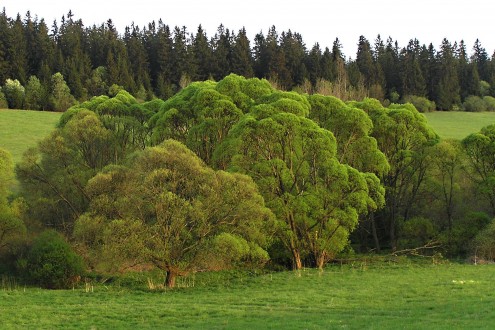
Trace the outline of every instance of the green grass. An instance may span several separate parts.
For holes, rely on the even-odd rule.
[[[19,162],[25,150],[36,145],[41,139],[49,134],[53,130],[61,115],[61,113],[39,111],[17,110],[4,110],[0,109],[0,146],[11,153],[15,162]]]
[[[482,112],[478,113],[466,112],[440,111],[435,111],[437,112],[424,113],[430,125],[437,133],[441,138],[448,139],[456,139],[461,140],[470,134],[477,132],[483,127],[491,124],[495,124],[495,112]]]
[[[450,264],[434,265],[396,264],[367,265],[361,262],[353,266],[332,266],[321,272],[310,270],[259,275],[254,276],[244,273],[197,274],[194,279],[194,287],[165,291],[148,291],[143,280],[138,288],[131,289],[115,283],[105,286],[101,284],[95,285],[93,293],[80,288],[64,291],[50,291],[33,288],[9,290],[0,290],[0,328],[70,328],[93,329],[143,328],[262,329],[327,329],[332,328],[373,329],[492,329],[495,325],[495,292],[493,288],[495,277],[495,266]]]

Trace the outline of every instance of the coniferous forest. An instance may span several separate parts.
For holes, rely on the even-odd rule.
[[[11,108],[18,108],[63,111],[75,101],[83,101],[107,91],[114,84],[121,86],[139,99],[149,100],[155,97],[167,99],[192,81],[220,80],[231,72],[246,77],[267,78],[277,89],[332,95],[344,100],[360,100],[366,97],[376,98],[383,103],[412,102],[420,111],[443,110],[485,111],[495,109],[495,57],[489,55],[478,39],[474,45],[467,45],[462,41],[439,40],[439,45],[426,45],[413,38],[407,45],[400,45],[391,37],[376,36],[373,41],[361,36],[357,42],[357,54],[342,54],[342,46],[337,37],[331,48],[322,49],[319,44],[306,45],[302,35],[291,30],[280,32],[273,25],[266,34],[258,33],[252,41],[248,39],[246,30],[232,31],[222,25],[215,31],[205,31],[200,25],[195,32],[183,27],[171,27],[161,21],[154,21],[143,27],[132,25],[126,27],[123,35],[117,31],[111,20],[100,25],[87,26],[70,11],[57,22],[48,22],[29,13],[10,18],[4,10],[0,15],[0,81],[3,87],[4,101]],[[18,89],[27,96],[24,100],[17,99]],[[62,97],[69,87],[71,97]]]

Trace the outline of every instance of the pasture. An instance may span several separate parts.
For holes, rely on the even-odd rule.
[[[495,280],[495,265],[433,264],[389,261],[377,264],[368,264],[365,260],[348,265],[331,265],[322,272],[313,269],[309,270],[259,274],[244,272],[199,273],[179,281],[185,287],[172,290],[149,290],[149,282],[158,283],[161,279],[155,274],[154,280],[149,274],[139,273],[129,274],[109,284],[96,282],[70,290],[53,291],[13,286],[0,288],[0,329],[29,328],[73,328],[90,329],[143,328],[264,329],[272,328],[295,329],[364,328],[387,329],[453,329],[457,328],[488,329],[495,325],[495,292],[492,287]]]
[[[436,112],[424,113],[430,125],[441,138],[446,139],[454,139],[461,140],[468,136],[469,134],[477,132],[483,127],[488,125],[495,124],[495,112],[471,112],[437,111]]]

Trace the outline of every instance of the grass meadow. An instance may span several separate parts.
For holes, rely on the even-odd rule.
[[[495,124],[495,112],[465,112],[443,111],[435,111],[437,112],[424,113],[430,125],[442,139],[454,139],[461,140],[468,136],[469,134],[477,132],[483,127],[488,125]]]
[[[11,152],[15,162],[20,161],[25,150],[36,145],[38,141],[49,134],[55,127],[62,113],[40,111],[18,110],[0,110],[0,147],[1,147]]]
[[[171,290],[149,290],[151,279],[143,274],[132,274],[108,284],[94,283],[70,290],[60,290],[54,291],[12,286],[0,289],[0,329],[33,328],[129,329],[162,328],[243,329],[326,329],[337,328],[360,329],[493,329],[495,325],[495,289],[495,266],[491,265],[387,263],[367,265],[365,261],[349,265],[331,265],[322,272],[314,269],[299,271],[259,274],[240,272],[207,273],[197,274],[178,282],[188,287]],[[153,282],[159,283],[160,279],[156,276]]]

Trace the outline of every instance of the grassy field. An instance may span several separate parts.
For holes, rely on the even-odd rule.
[[[47,135],[53,130],[62,113],[37,111],[19,110],[0,110],[0,147],[6,149],[12,153],[15,162],[20,161],[24,151],[31,147],[35,146],[37,142]]]
[[[481,113],[463,112],[435,111],[437,112],[425,113],[424,114],[427,118],[429,123],[434,130],[439,134],[441,138],[448,139],[456,139],[461,140],[470,134],[478,131],[483,127],[491,124],[495,124],[495,112],[479,112]]]
[[[495,280],[495,266],[450,264],[434,265],[395,264],[369,265],[360,263],[354,265],[332,266],[321,272],[314,270],[257,275],[242,273],[200,274],[186,281],[191,287],[166,291],[149,291],[144,279],[133,283],[131,288],[115,282],[106,286],[99,284],[93,287],[93,291],[80,288],[64,291],[52,291],[33,288],[0,289],[0,328],[75,328],[88,329],[147,328],[260,329],[278,328],[285,329],[371,328],[380,329],[493,329],[495,325],[495,292],[492,287]]]

